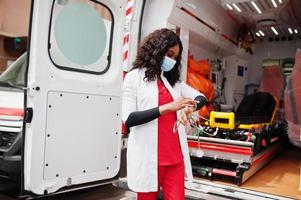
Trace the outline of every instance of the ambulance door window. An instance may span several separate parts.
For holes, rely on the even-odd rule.
[[[89,0],[54,0],[52,8],[52,16],[50,21],[49,40],[49,55],[55,66],[61,69],[88,73],[101,74],[107,71],[110,65],[111,43],[114,21],[111,10],[104,5],[95,1]]]

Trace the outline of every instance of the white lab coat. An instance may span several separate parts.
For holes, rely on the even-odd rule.
[[[158,148],[158,120],[156,119],[147,123],[132,127],[129,135],[127,153],[127,175],[128,185],[131,190],[138,192],[150,192],[157,191],[158,187],[157,179],[158,179],[157,152]],[[135,111],[141,111],[156,107],[158,106],[158,92],[157,81],[148,82],[144,80],[145,74],[145,69],[135,69],[126,74],[124,81],[122,95],[122,117],[124,122],[128,118],[129,114]],[[161,75],[162,80],[165,86],[169,90],[174,100],[181,96],[187,97],[193,99],[198,95],[202,95],[201,93],[182,82],[177,83],[174,87],[170,85],[165,77]],[[185,131],[185,127],[181,125],[178,130],[179,138],[182,151],[184,158],[186,180],[192,180],[192,172],[190,159],[189,155],[187,139]]]

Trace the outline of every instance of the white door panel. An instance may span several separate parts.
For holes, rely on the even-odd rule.
[[[123,33],[125,1],[121,0],[107,1],[99,1],[102,5],[90,0],[47,0],[40,1],[36,0],[34,3],[29,57],[27,107],[33,107],[33,120],[26,126],[24,160],[24,171],[25,189],[37,194],[52,193],[65,186],[113,178],[118,174],[120,160],[121,122],[120,113],[121,109],[122,65],[122,42]],[[103,18],[105,25],[97,29],[97,22],[93,21],[89,13],[93,13],[98,20]],[[107,31],[107,41],[100,40],[96,37],[103,30]],[[69,32],[72,27],[74,32]],[[89,12],[94,8],[95,12]],[[49,104],[54,106],[49,108]]]
[[[52,91],[48,93],[47,115],[46,130],[45,135],[46,139],[44,169],[44,179],[47,180],[55,179],[59,177],[70,177],[87,173],[95,173],[102,172],[102,176],[106,175],[106,178],[111,178],[115,176],[119,168],[117,160],[120,151],[116,147],[119,145],[120,135],[118,135],[119,121],[119,107],[120,97],[116,97],[103,95],[90,95],[86,94]],[[61,147],[62,151],[58,152],[58,147]],[[99,179],[96,174],[95,180]]]

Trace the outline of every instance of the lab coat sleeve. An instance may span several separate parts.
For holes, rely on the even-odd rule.
[[[122,119],[124,123],[128,118],[128,117],[132,112],[137,111],[137,84],[138,86],[137,79],[138,81],[137,73],[136,71],[132,71],[128,73],[127,73],[124,80],[123,84],[122,93]]]
[[[205,95],[196,90],[185,83],[183,82],[180,83],[181,91],[181,95],[187,98],[195,99],[198,96],[202,96],[206,98]]]

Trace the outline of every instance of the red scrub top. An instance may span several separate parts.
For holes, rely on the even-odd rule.
[[[180,145],[179,139],[178,132],[174,133],[173,131],[173,127],[177,119],[176,112],[170,112],[163,115],[158,118],[158,165],[162,166],[167,165],[172,165],[177,164],[183,161],[183,157]],[[166,88],[161,80],[157,80],[158,90],[159,106],[172,102],[174,100],[167,88]]]

